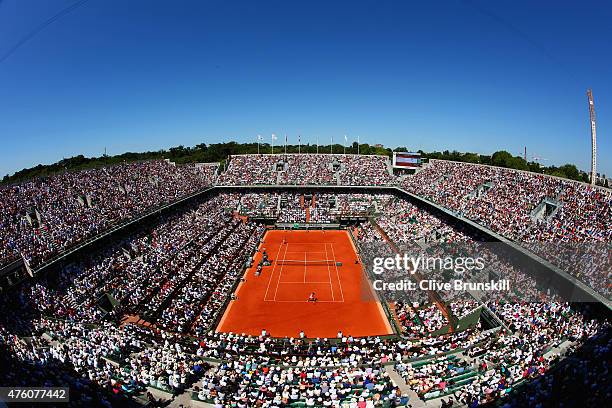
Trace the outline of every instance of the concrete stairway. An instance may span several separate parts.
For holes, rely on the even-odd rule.
[[[419,398],[416,392],[409,388],[403,379],[393,368],[394,367],[389,365],[385,366],[385,370],[395,385],[400,389],[401,393],[409,397],[409,405],[414,408],[428,407],[424,401]]]

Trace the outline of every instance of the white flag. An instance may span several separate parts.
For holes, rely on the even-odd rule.
[[[346,134],[344,135],[345,143],[346,143],[348,139],[347,140],[347,135]]]
[[[277,137],[273,132],[272,136],[272,140],[277,140]]]
[[[261,134],[259,134],[258,133],[257,138],[259,141],[263,140],[263,138]]]

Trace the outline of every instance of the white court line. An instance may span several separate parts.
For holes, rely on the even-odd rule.
[[[264,300],[266,300],[269,289],[275,269],[276,269],[278,257],[282,248],[282,245],[280,245],[275,259],[274,260],[274,264],[269,280],[266,291],[264,296]]]
[[[276,298],[278,289],[282,276],[283,266],[285,265],[281,265],[280,272],[279,270],[279,275],[276,287],[274,297],[275,302],[276,300]],[[283,260],[284,262],[289,243],[287,243],[286,246],[284,255]]]
[[[333,245],[333,243],[330,243],[332,249],[332,253],[334,260],[334,264],[336,268],[337,278],[338,276],[338,281],[341,293],[342,299],[343,302],[344,300],[344,299],[342,287],[339,274],[338,267],[336,262],[335,253]]]
[[[306,283],[306,279],[307,265],[306,261],[307,261],[306,255],[307,253],[308,252],[304,251],[304,273],[303,282]]]
[[[286,303],[313,303],[306,300],[266,300],[266,302]],[[342,301],[322,300],[317,300],[316,304],[317,303],[345,303]]]
[[[322,243],[318,242],[309,242],[311,243],[305,242],[294,242],[294,245],[322,245]]]
[[[327,281],[316,281],[312,282],[310,281],[306,282],[300,281],[292,281],[288,282],[280,282],[280,284],[319,284],[329,284],[329,282]]]
[[[312,254],[323,254],[326,252],[324,251],[312,251],[308,250],[307,253]],[[306,251],[288,251],[287,254],[302,254]]]
[[[332,295],[332,300],[336,301],[335,300],[334,293],[334,289],[331,278],[331,270],[329,264],[327,264],[328,274],[330,287]],[[326,258],[329,259],[329,256],[327,252],[327,243],[325,243],[326,254]]]

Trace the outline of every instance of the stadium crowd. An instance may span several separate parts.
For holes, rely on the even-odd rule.
[[[14,385],[70,385],[76,405],[115,406],[124,397],[135,398],[154,388],[172,395],[193,390],[193,398],[221,406],[283,406],[295,403],[311,406],[388,407],[409,405],[409,399],[389,377],[389,369],[395,370],[421,399],[451,398],[472,407],[497,400],[511,405],[518,401],[540,401],[552,387],[548,380],[577,373],[585,384],[601,386],[601,379],[585,371],[589,369],[606,376],[608,368],[581,355],[585,362],[551,374],[567,350],[578,351],[583,343],[599,342],[590,349],[597,358],[610,358],[609,321],[588,318],[582,307],[561,302],[552,294],[538,293],[533,279],[493,252],[486,252],[488,273],[508,275],[516,284],[515,292],[504,296],[462,297],[446,304],[427,301],[393,303],[392,311],[400,335],[390,338],[371,337],[357,338],[339,332],[336,339],[277,338],[218,332],[214,329],[264,234],[265,227],[236,215],[270,214],[280,222],[330,222],[340,215],[367,214],[371,219],[356,227],[357,244],[384,243],[391,250],[399,244],[418,244],[420,250],[436,253],[439,242],[472,245],[476,239],[441,216],[391,194],[315,193],[310,201],[298,193],[235,194],[222,192],[195,203],[181,205],[173,214],[161,216],[108,247],[84,255],[82,260],[64,265],[56,276],[40,276],[22,283],[17,290],[0,295],[0,306],[15,313],[0,316],[0,374]],[[3,259],[10,261],[19,249],[34,245],[25,257],[35,266],[73,244],[58,237],[75,234],[60,222],[41,222],[59,232],[30,241],[17,235],[37,224],[37,211],[42,221],[74,211],[84,225],[99,220],[99,230],[209,185],[215,174],[195,167],[177,167],[163,161],[140,163],[78,173],[82,182],[69,173],[1,190],[11,201],[0,203]],[[610,197],[598,190],[588,192],[566,181],[480,166],[467,178],[466,169],[456,164],[437,162],[405,181],[407,187],[515,239],[610,240]],[[254,155],[232,157],[227,171],[219,179],[225,184],[331,184],[392,184],[385,159],[375,156],[366,160],[339,155],[322,157],[320,163],[311,163],[301,157]],[[479,309],[486,309],[501,325],[492,328],[480,321],[464,330],[436,333]],[[545,221],[530,212],[545,197],[553,197],[564,204]],[[22,187],[26,191],[21,206],[35,209],[26,214],[13,207]],[[67,191],[60,201],[52,201],[50,191]],[[595,402],[606,399],[606,394],[589,396]],[[511,391],[523,384],[525,391],[517,396]],[[503,210],[503,206],[517,206],[516,214]],[[96,232],[82,232],[81,240]],[[585,228],[590,216],[597,221]],[[507,189],[522,192],[515,197]],[[526,302],[538,296],[542,302]]]
[[[436,160],[432,160],[423,170],[414,175],[403,179],[403,186],[406,190],[431,200],[489,228],[493,231],[516,241],[527,248],[584,281],[608,297],[612,293],[609,285],[602,285],[601,282],[609,281],[609,273],[612,263],[609,244],[612,240],[612,193],[601,188],[558,178],[527,172],[495,167]],[[574,262],[578,257],[587,260],[595,258],[599,262]]]
[[[258,406],[287,406],[293,403],[300,402],[310,407],[319,406],[339,406],[349,401],[359,406],[381,406],[383,401],[397,398],[401,404],[401,393],[390,381],[386,372],[379,366],[342,368],[308,367],[281,367],[268,364],[260,359],[251,357],[237,357],[221,364],[207,373],[202,381],[202,387],[198,393],[198,399],[225,405],[236,404],[243,407]]]
[[[230,156],[228,169],[219,178],[219,183],[226,185],[325,185],[387,185],[395,182],[386,156],[327,154],[258,154]]]
[[[280,173],[279,184],[290,185],[330,185],[339,184],[333,170],[334,157],[326,154],[310,154],[308,155],[283,155],[283,159],[286,164],[283,171]]]
[[[168,161],[148,161],[63,173],[12,185],[0,186],[0,267],[22,257],[33,267],[37,267],[63,250],[104,231],[115,224],[128,220],[150,209],[169,203],[212,184],[217,167],[211,165],[198,167],[191,165],[176,166]]]
[[[396,181],[391,172],[389,160],[383,156],[287,154],[230,156],[228,168],[216,179],[216,165],[176,166],[166,161],[139,162],[75,172],[66,172],[40,179],[0,188],[0,267],[23,257],[31,267],[36,268],[71,247],[106,230],[110,227],[211,184],[228,185],[260,184],[271,185],[295,184],[330,185],[394,185]],[[605,295],[612,293],[610,286],[596,283],[609,279],[611,261],[609,243],[612,239],[612,195],[609,191],[566,180],[538,174],[495,167],[436,160],[432,160],[415,174],[401,177],[401,186],[411,192],[429,199],[516,241],[592,286]],[[396,212],[391,208],[379,217],[379,223],[398,244],[410,240],[416,232],[426,241],[433,234],[448,234],[449,230],[405,200],[395,200]],[[357,200],[337,200],[336,208],[329,207],[322,194],[306,212],[304,208],[281,212],[285,222],[304,222],[307,218],[313,222],[330,223]],[[249,197],[243,197],[240,209],[246,215],[277,216],[273,196],[255,204]],[[588,250],[573,248],[574,243],[595,243],[597,247]],[[451,234],[449,240],[462,239]],[[420,213],[422,220],[417,220],[415,212]]]
[[[275,193],[246,193],[240,199],[239,209],[237,209],[240,214],[253,217],[278,217],[279,195]]]
[[[338,155],[338,159],[341,164],[339,173],[340,183],[342,185],[377,186],[394,184],[395,180],[391,172],[391,168],[388,157],[384,156],[358,155]]]

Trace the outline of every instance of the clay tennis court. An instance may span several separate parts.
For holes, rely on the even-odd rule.
[[[231,301],[218,326],[217,331],[259,335],[264,328],[274,337],[297,337],[302,329],[308,337],[336,337],[339,329],[346,335],[359,336],[392,334],[392,330],[377,299],[371,289],[361,265],[355,263],[357,256],[347,231],[294,231],[272,230],[267,232],[256,256],[252,267],[245,272],[245,281],[236,289],[237,300]],[[264,248],[272,262],[270,266],[264,266],[260,276],[255,276],[256,267],[262,256]],[[316,295],[317,302],[309,302],[308,297],[314,291]]]

